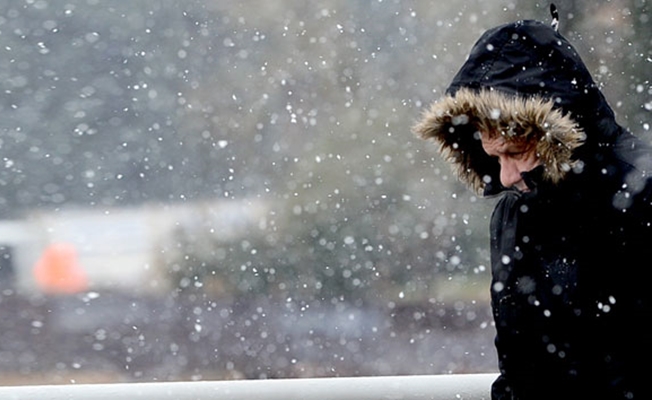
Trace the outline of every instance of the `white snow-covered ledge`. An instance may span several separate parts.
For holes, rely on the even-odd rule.
[[[151,400],[209,400],[213,399],[228,400],[395,400],[490,400],[490,385],[497,375],[493,374],[457,374],[453,375],[401,376],[334,378],[288,379],[182,382],[58,385],[26,386],[12,386],[0,387],[0,400],[98,400],[132,399]]]

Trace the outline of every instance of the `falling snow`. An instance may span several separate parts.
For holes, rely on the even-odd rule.
[[[163,2],[0,0],[0,73],[2,88],[0,131],[0,367],[4,384],[179,380],[488,372],[496,369],[489,303],[487,228],[491,200],[482,201],[456,181],[432,148],[411,136],[410,127],[425,105],[441,95],[478,35],[491,26],[521,18],[548,18],[547,8],[529,2],[481,0],[466,4],[391,0],[364,2],[221,2],[197,0]],[[641,38],[650,37],[649,5],[626,0],[584,5],[587,10],[561,11],[561,29],[575,43],[620,116],[632,130],[651,139],[652,84],[647,79],[652,50]],[[65,263],[47,251],[62,242],[70,247]],[[598,306],[605,314],[617,304],[609,297]],[[49,265],[49,274],[37,275],[35,265]]]

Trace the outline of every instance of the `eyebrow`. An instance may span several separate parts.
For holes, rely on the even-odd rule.
[[[509,141],[505,140],[500,146],[501,149],[509,149],[510,151],[508,152],[522,152],[527,151],[535,146],[534,145],[533,143],[529,143],[526,141]]]

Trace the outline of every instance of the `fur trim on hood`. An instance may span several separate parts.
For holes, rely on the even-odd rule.
[[[487,155],[481,147],[480,132],[503,135],[507,140],[535,140],[537,154],[544,168],[543,179],[555,183],[559,182],[574,165],[573,150],[583,143],[585,136],[577,122],[569,115],[554,107],[554,101],[536,97],[520,97],[489,89],[475,90],[461,88],[453,95],[447,95],[424,112],[421,121],[414,126],[413,131],[423,139],[432,139],[439,144],[440,151],[446,160],[451,163],[458,178],[480,193],[487,191],[487,185],[491,182],[498,184],[500,167],[496,159]]]

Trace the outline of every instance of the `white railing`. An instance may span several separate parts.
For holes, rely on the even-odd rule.
[[[490,400],[490,385],[496,377],[496,374],[462,374],[456,375],[406,376],[296,379],[217,381],[149,383],[93,384],[67,385],[19,386],[0,387],[0,400],[96,400],[136,399],[143,400],[316,400],[471,400]]]

